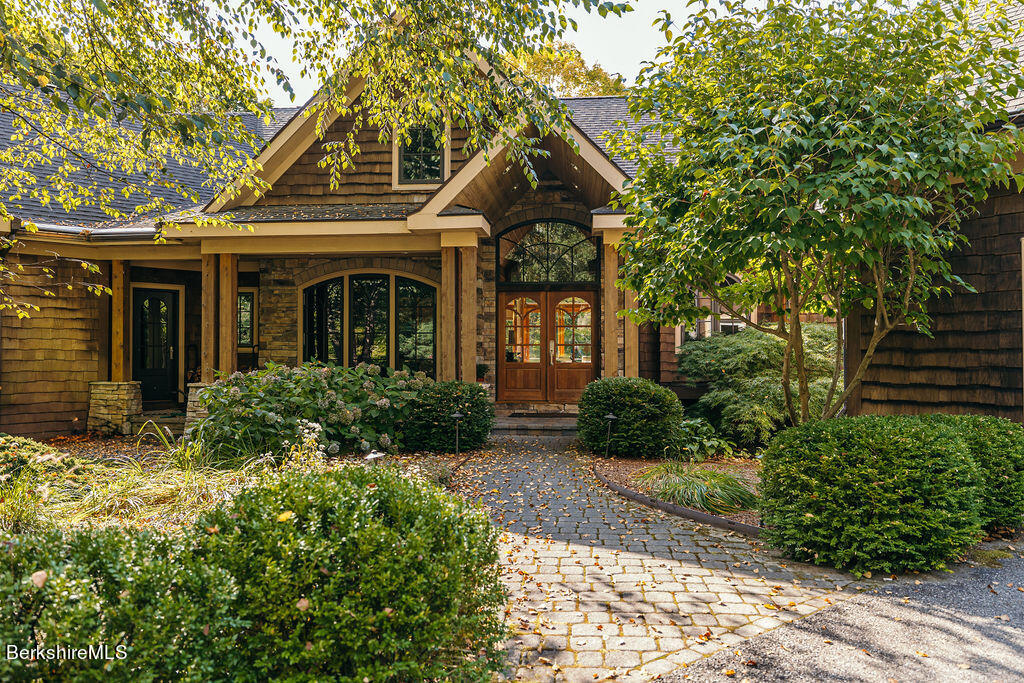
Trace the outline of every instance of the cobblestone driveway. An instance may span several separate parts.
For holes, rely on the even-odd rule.
[[[676,669],[699,658],[816,611],[856,592],[847,575],[785,561],[743,536],[692,523],[622,499],[601,486],[591,474],[588,459],[571,451],[555,453],[542,447],[510,443],[493,448],[467,461],[456,475],[456,487],[466,496],[482,499],[503,528],[504,577],[512,597],[508,618],[517,634],[509,644],[512,676],[522,680],[594,681],[609,678],[644,680]]]

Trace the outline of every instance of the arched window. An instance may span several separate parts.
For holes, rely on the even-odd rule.
[[[500,283],[530,284],[539,285],[547,284],[596,285],[598,278],[598,251],[593,237],[583,228],[575,224],[551,220],[524,224],[511,228],[500,235],[498,242],[498,278]]]
[[[425,372],[432,377],[435,373],[437,301],[436,287],[426,282],[398,275],[378,273],[352,273],[314,284],[304,290],[303,356],[305,360],[315,359],[342,366],[353,366],[361,362]]]

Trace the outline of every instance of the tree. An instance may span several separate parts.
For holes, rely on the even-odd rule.
[[[564,97],[598,96],[605,95],[625,95],[626,87],[622,76],[618,74],[610,74],[597,63],[588,66],[579,49],[572,43],[565,41],[558,41],[546,45],[535,51],[521,51],[513,57],[515,66],[534,81],[546,87],[556,95]]]
[[[27,203],[57,203],[70,212],[85,205],[98,206],[112,218],[167,212],[185,200],[197,202],[203,188],[189,187],[165,172],[171,164],[195,166],[204,170],[208,190],[266,189],[253,156],[262,143],[246,126],[241,111],[267,117],[271,111],[262,76],[268,74],[291,93],[288,79],[262,38],[268,30],[295,45],[291,57],[302,65],[301,73],[324,84],[309,110],[322,134],[334,114],[353,115],[357,127],[380,127],[382,137],[407,138],[410,127],[427,123],[443,136],[446,120],[468,130],[468,150],[485,149],[496,141],[532,175],[531,157],[542,153],[538,139],[521,132],[532,124],[542,134],[567,128],[567,109],[549,93],[508,64],[507,55],[533,53],[577,26],[566,8],[619,14],[630,9],[629,4],[602,0],[527,0],[519,3],[489,2],[455,3],[437,0],[397,4],[389,0],[352,0],[343,3],[314,0],[207,0],[159,2],[148,0],[12,0],[0,4],[0,114],[14,125],[14,137],[0,153],[0,221],[12,220]],[[28,311],[7,293],[20,274],[3,261],[18,241],[0,233],[0,307]],[[334,175],[347,166],[358,151],[354,134],[327,147],[323,163]],[[365,81],[363,95],[354,101],[346,96],[352,78]],[[118,210],[111,199],[118,193],[134,200],[135,210]]]
[[[1024,88],[1019,52],[1012,45],[1022,28],[1006,18],[1007,5],[995,2],[985,12],[965,0],[845,0],[823,5],[813,0],[769,0],[762,9],[729,1],[714,6],[705,1],[680,25],[666,13],[659,21],[667,43],[641,73],[628,105],[633,119],[649,121],[637,133],[617,132],[612,145],[616,152],[640,163],[633,186],[621,197],[632,230],[623,242],[625,285],[638,291],[637,319],[673,323],[710,315],[694,301],[694,291],[704,292],[730,314],[787,342],[781,381],[793,424],[812,419],[800,314],[817,311],[836,317],[838,346],[831,386],[820,417],[835,416],[861,379],[880,341],[898,325],[907,324],[929,334],[928,300],[967,284],[952,272],[946,255],[965,241],[958,227],[993,185],[1017,180],[1010,163],[1022,148],[1022,132],[1009,121],[1006,102]],[[842,317],[872,313],[871,336],[862,359],[841,389],[844,343]],[[778,324],[758,323],[747,312],[762,306],[775,315]],[[726,279],[731,273],[744,274],[739,284]]]

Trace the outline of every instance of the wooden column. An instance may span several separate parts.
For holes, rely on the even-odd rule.
[[[218,332],[219,344],[218,370],[227,373],[234,373],[237,369],[237,303],[238,281],[238,257],[234,254],[220,254],[219,259],[219,327]]]
[[[469,247],[459,247],[460,265],[460,321],[459,330],[461,373],[461,380],[468,382],[476,381],[478,304],[477,295],[477,246]]]
[[[201,259],[202,280],[201,285],[202,311],[201,354],[201,382],[211,384],[214,380],[214,371],[217,365],[217,285],[218,281],[217,258],[216,254],[202,254]]]
[[[639,332],[638,327],[628,316],[624,320],[624,348],[625,364],[624,375],[628,377],[639,377]],[[635,293],[628,289],[625,293],[625,299],[626,309],[636,308],[636,302]]]
[[[616,316],[619,309],[618,300],[618,291],[614,284],[618,274],[618,255],[614,245],[606,242],[603,246],[602,289],[602,313],[604,321],[602,336],[602,344],[604,351],[604,359],[602,376],[610,377],[618,375],[618,320]]]
[[[129,325],[130,317],[130,288],[128,262],[121,260],[111,260],[111,308],[110,323],[111,327],[110,342],[111,355],[110,368],[110,377],[112,382],[121,382],[130,381],[131,375],[129,346],[131,337]]]
[[[440,320],[438,342],[438,379],[444,381],[456,379],[456,247],[441,247],[441,257],[442,265],[440,293]]]

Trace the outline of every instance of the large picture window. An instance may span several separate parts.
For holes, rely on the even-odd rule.
[[[542,221],[516,226],[502,233],[498,241],[498,269],[499,283],[521,285],[574,285],[579,286],[596,285],[598,278],[598,253],[594,239],[585,229],[575,224],[557,221]]]
[[[305,288],[303,296],[303,352],[305,361],[315,359],[338,365],[353,366],[361,362],[425,372],[431,376],[435,376],[437,301],[436,288],[431,284],[399,275],[374,273],[355,273],[327,280]]]

